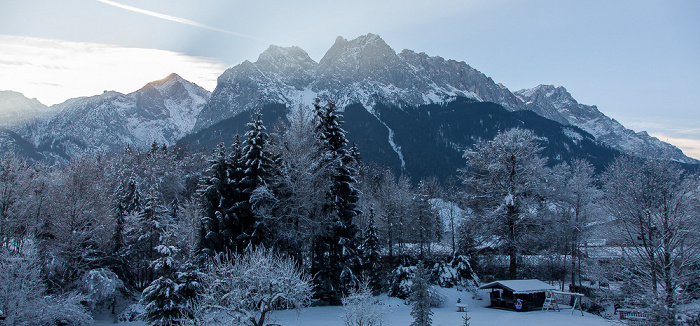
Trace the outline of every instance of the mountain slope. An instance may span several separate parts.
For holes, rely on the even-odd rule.
[[[591,106],[578,103],[564,87],[555,87],[551,85],[540,85],[531,89],[520,90],[514,93],[520,100],[524,102],[527,108],[538,107],[545,110],[556,111],[562,116],[564,122],[578,127],[595,136],[597,140],[624,153],[666,158],[687,164],[699,164],[700,162],[684,155],[681,150],[674,146],[649,135],[645,132],[636,132],[626,128],[615,120],[608,117],[598,110],[596,106]]]
[[[601,113],[596,107],[579,104],[563,87],[541,86],[513,93],[487,76],[463,62],[445,59],[407,50],[397,53],[378,36],[369,34],[348,41],[340,36],[317,64],[299,47],[284,48],[273,46],[261,54],[256,62],[248,61],[228,69],[219,79],[210,101],[201,111],[194,129],[197,132],[246,111],[269,104],[280,104],[290,107],[310,104],[314,97],[332,99],[341,108],[358,103],[376,116],[375,107],[381,103],[402,108],[450,102],[459,97],[471,99],[476,101],[497,103],[510,111],[526,110],[562,124],[576,126],[595,136],[597,141],[626,153],[636,155],[647,153],[689,164],[700,164],[697,160],[687,157],[677,148],[650,136],[643,132],[635,133]]]
[[[29,99],[20,93],[12,91],[0,91],[0,128],[5,128],[9,129],[18,127],[33,120],[49,114],[52,111],[46,106],[35,99]]]
[[[414,107],[377,104],[371,114],[360,103],[347,106],[343,114],[344,128],[351,143],[356,143],[364,161],[378,164],[409,175],[416,182],[427,176],[435,176],[442,180],[453,178],[459,169],[464,168],[465,162],[462,156],[464,151],[478,142],[492,139],[499,131],[519,127],[532,130],[540,138],[543,149],[542,155],[548,157],[550,166],[577,158],[586,158],[600,171],[618,155],[618,151],[599,144],[592,135],[576,127],[563,125],[528,111],[509,111],[500,105],[489,102],[478,102],[461,96],[448,103],[423,105]],[[212,149],[222,140],[228,145],[236,134],[243,135],[250,118],[249,112],[242,112],[237,115],[184,138],[180,141],[178,145]],[[269,130],[277,121],[286,119],[287,108],[282,104],[264,106],[262,110],[263,118]]]
[[[192,131],[196,116],[207,101],[210,95],[208,91],[183,79],[174,73],[164,79],[150,83],[130,94],[123,94],[116,92],[107,92],[96,96],[72,99],[51,107],[57,113],[49,118],[28,125],[18,130],[18,134],[36,146],[39,152],[45,153],[50,157],[67,159],[77,154],[87,151],[105,152],[122,150],[126,145],[137,147],[146,146],[154,142],[171,145]]]

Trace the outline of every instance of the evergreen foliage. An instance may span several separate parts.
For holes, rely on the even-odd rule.
[[[340,303],[341,297],[358,284],[357,276],[361,266],[361,258],[358,248],[358,229],[354,222],[354,218],[360,213],[357,207],[359,194],[355,186],[355,175],[356,171],[352,166],[354,159],[346,153],[345,147],[348,143],[341,125],[341,117],[336,111],[336,107],[332,102],[322,107],[317,99],[315,106],[315,112],[317,120],[316,133],[321,144],[322,158],[331,168],[329,169],[331,184],[327,194],[327,200],[322,207],[322,214],[328,218],[326,230],[315,239],[314,244],[312,270],[316,276],[316,294],[319,299],[336,304]]]
[[[429,285],[423,262],[419,260],[413,281],[411,298],[412,304],[411,316],[413,316],[414,320],[411,324],[411,326],[428,326],[432,325],[432,319],[431,317],[433,313],[431,309],[430,298]]]
[[[265,190],[274,174],[274,165],[273,156],[269,150],[269,137],[265,130],[260,111],[255,114],[254,121],[247,124],[249,129],[246,135],[246,140],[241,152],[240,165],[243,172],[239,188],[241,192],[241,197],[234,207],[239,220],[241,232],[238,234],[236,252],[242,252],[249,246],[258,246],[265,237],[264,223],[256,216],[254,204],[261,205],[265,200],[264,195],[261,199],[257,195]]]
[[[156,249],[162,256],[154,262],[154,268],[161,276],[155,280],[147,287],[143,291],[141,303],[145,305],[145,313],[142,317],[153,325],[166,326],[178,324],[181,314],[180,301],[177,296],[177,285],[175,281],[175,275],[174,256],[176,249],[172,247],[159,245]]]
[[[380,252],[380,244],[377,235],[377,229],[374,224],[374,211],[370,209],[369,220],[369,225],[366,231],[362,247],[364,279],[368,284],[374,295],[378,295],[381,291],[383,287],[383,269]]]
[[[154,263],[154,268],[161,276],[151,283],[143,292],[141,303],[145,305],[144,319],[153,325],[180,325],[186,320],[194,318],[194,303],[197,296],[201,291],[201,275],[188,265],[184,271],[179,271],[175,265],[178,249],[172,246],[159,245],[156,249],[161,255]]]
[[[201,184],[199,194],[203,215],[201,220],[200,247],[203,252],[212,255],[219,252],[233,251],[237,250],[237,239],[241,229],[239,217],[233,207],[241,197],[238,185],[241,170],[238,163],[240,159],[240,143],[237,136],[228,155],[223,142],[218,146],[214,157],[209,162],[209,167]]]

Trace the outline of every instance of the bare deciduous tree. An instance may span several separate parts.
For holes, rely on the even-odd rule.
[[[204,293],[199,307],[200,315],[217,318],[225,315],[228,322],[239,323],[255,326],[265,325],[272,311],[281,308],[300,308],[306,306],[310,303],[312,294],[311,278],[303,272],[292,259],[263,248],[256,248],[242,255],[235,255],[231,257],[221,254],[217,255],[205,273],[204,278]]]
[[[692,269],[700,260],[700,237],[697,230],[700,225],[697,209],[699,185],[697,175],[690,175],[672,162],[663,160],[649,159],[644,160],[622,157],[615,161],[608,169],[605,175],[606,204],[611,214],[620,222],[621,231],[628,243],[622,250],[632,264],[631,269],[641,289],[649,291],[648,302],[659,303],[660,317],[670,324],[674,323],[678,301],[677,294],[685,279],[698,271]]]
[[[534,133],[528,130],[516,128],[498,134],[494,139],[465,152],[464,156],[467,160],[467,168],[462,178],[468,189],[469,198],[478,215],[485,219],[484,224],[492,225],[487,231],[503,240],[506,245],[506,252],[510,259],[509,270],[510,278],[516,279],[518,259],[522,237],[526,231],[525,226],[529,212],[528,207],[540,200],[542,196],[541,188],[543,184],[546,159],[539,156],[541,149]]]

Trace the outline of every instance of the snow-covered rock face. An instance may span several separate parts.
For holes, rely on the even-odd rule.
[[[696,165],[700,162],[686,156],[677,148],[644,133],[636,133],[600,112],[596,107],[578,103],[563,87],[544,85],[512,93],[505,87],[465,63],[407,50],[397,53],[377,35],[368,34],[349,41],[340,36],[318,64],[301,48],[271,46],[254,62],[247,61],[228,69],[219,77],[216,89],[211,93],[173,74],[164,79],[150,83],[132,94],[108,92],[98,96],[77,98],[49,107],[14,92],[0,92],[0,128],[10,129],[13,133],[5,132],[0,138],[0,149],[21,147],[30,152],[29,142],[40,151],[68,157],[87,150],[111,151],[120,150],[125,146],[146,146],[154,142],[171,145],[187,134],[200,131],[218,122],[272,103],[283,104],[291,108],[299,105],[310,106],[315,97],[332,99],[341,108],[354,103],[360,103],[383,124],[388,126],[374,109],[378,103],[404,108],[436,103],[447,103],[458,97],[499,104],[510,111],[529,110],[554,121],[579,127],[596,137],[597,141],[628,154],[662,157]],[[387,127],[390,135],[388,141],[403,162],[403,156],[393,137],[394,131]]]
[[[458,96],[486,102],[494,102],[512,111],[529,110],[554,121],[579,127],[595,136],[601,142],[613,148],[632,154],[647,153],[687,163],[696,164],[700,162],[686,156],[677,148],[645,134],[637,134],[601,113],[596,107],[578,103],[565,88],[543,85],[512,93],[505,87],[465,63],[406,50],[397,53],[377,35],[368,34],[349,41],[339,36],[333,45],[318,63],[311,59],[306,52],[297,47],[284,48],[272,46],[260,55],[255,63],[247,61],[228,69],[218,80],[218,84],[209,102],[198,116],[194,131],[199,131],[218,122],[269,103],[280,103],[291,107],[310,104],[315,96],[333,99],[340,108],[356,103],[363,104],[371,113],[376,103],[391,104],[399,107],[448,102]]]
[[[39,150],[66,158],[85,151],[120,151],[127,145],[136,147],[147,146],[155,141],[161,144],[171,145],[184,136],[192,131],[196,117],[208,100],[210,93],[204,89],[183,79],[174,73],[164,79],[150,83],[139,90],[129,94],[123,94],[116,92],[106,92],[101,95],[72,99],[50,108],[57,113],[53,116],[28,125],[17,132],[35,145]]]
[[[540,85],[530,89],[519,90],[514,93],[529,109],[536,107],[541,111],[540,115],[559,122],[576,126],[593,135],[598,141],[624,153],[671,159],[680,162],[690,164],[699,164],[700,161],[685,156],[680,149],[649,135],[645,132],[638,133],[626,128],[615,120],[608,117],[598,110],[596,106],[591,106],[578,103],[563,86],[555,87],[551,85]]]
[[[463,62],[458,62],[407,50],[397,53],[376,35],[368,34],[349,41],[340,36],[318,64],[312,60],[307,53],[297,47],[287,48],[272,46],[261,55],[255,63],[247,61],[228,69],[218,80],[218,84],[209,103],[202,111],[195,127],[195,131],[201,130],[220,121],[267,103],[280,103],[292,106],[309,104],[317,96],[333,99],[341,107],[358,102],[369,109],[379,102],[402,106],[406,105],[415,106],[426,104],[446,102],[458,96],[499,103],[513,110],[524,108],[518,99],[505,88]]]
[[[0,128],[6,128],[10,129],[24,124],[41,117],[50,113],[49,108],[35,99],[29,99],[20,93],[11,91],[0,91]]]

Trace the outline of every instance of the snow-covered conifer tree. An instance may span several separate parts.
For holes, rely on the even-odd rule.
[[[361,258],[358,250],[357,227],[354,222],[354,218],[360,213],[357,207],[359,195],[355,185],[355,176],[356,170],[352,167],[354,160],[346,151],[347,140],[341,125],[341,118],[332,102],[323,107],[317,99],[315,106],[315,110],[317,117],[317,134],[321,143],[323,159],[331,165],[330,174],[331,186],[327,194],[327,200],[323,208],[324,215],[328,217],[328,230],[315,239],[312,271],[316,275],[317,289],[317,295],[320,299],[333,303],[339,303],[343,294],[357,285],[357,274],[361,265]]]
[[[374,224],[374,211],[370,209],[369,220],[369,225],[365,233],[364,239],[362,247],[363,261],[362,265],[364,273],[363,272],[364,280],[368,283],[373,294],[377,295],[382,291],[383,277],[383,268],[379,251],[379,240],[377,237],[377,230]]]
[[[240,225],[237,214],[231,209],[240,197],[240,191],[237,186],[238,172],[238,162],[240,158],[240,143],[237,136],[230,155],[227,153],[223,143],[219,144],[213,158],[209,162],[209,167],[201,183],[198,195],[201,203],[203,216],[201,220],[200,243],[199,245],[202,251],[210,255],[220,252],[235,251],[237,247],[237,238],[240,231]]]
[[[163,326],[178,325],[183,317],[184,304],[183,299],[178,296],[178,285],[176,279],[175,255],[177,252],[177,248],[171,246],[159,245],[155,249],[160,253],[161,257],[154,261],[153,268],[160,276],[144,289],[142,295],[141,302],[145,307],[144,319],[153,325]]]
[[[275,172],[272,154],[269,150],[269,137],[263,124],[261,112],[256,112],[254,120],[249,123],[244,145],[241,152],[241,167],[243,171],[243,177],[240,184],[242,198],[235,204],[235,211],[238,216],[241,229],[238,239],[237,251],[241,252],[249,246],[259,245],[266,237],[264,224],[254,211],[254,200],[256,205],[262,205],[265,200],[264,196],[255,196],[253,194],[266,193],[266,188]]]
[[[412,305],[411,315],[414,319],[410,326],[428,326],[432,325],[432,319],[431,317],[433,313],[431,309],[430,298],[430,292],[429,285],[425,269],[422,261],[419,261],[415,272],[415,275],[413,281],[411,297]]]

